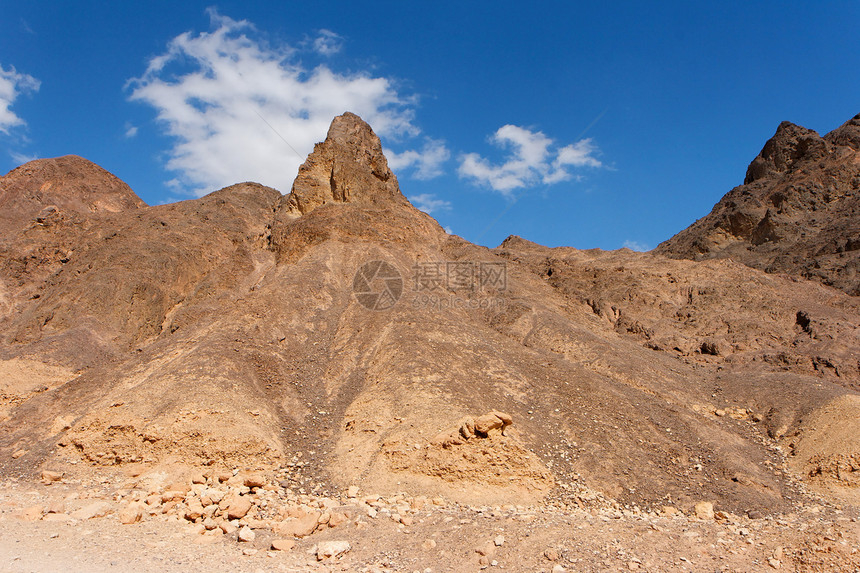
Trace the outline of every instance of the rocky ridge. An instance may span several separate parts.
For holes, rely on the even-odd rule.
[[[702,260],[712,258],[728,258],[771,273],[778,272],[813,280],[838,288],[851,295],[860,296],[860,122],[860,114],[823,137],[814,131],[786,122],[781,123],[776,132],[749,166],[743,184],[727,193],[708,215],[656,248],[655,252],[669,257]]]

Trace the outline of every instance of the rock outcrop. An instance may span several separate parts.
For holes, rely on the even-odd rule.
[[[749,167],[743,184],[727,193],[708,215],[656,248],[655,252],[671,257],[698,260],[713,258],[729,258],[767,272],[779,272],[817,281],[840,289],[851,295],[860,295],[860,114],[823,137],[811,130],[784,121]]]
[[[400,191],[396,176],[390,170],[379,139],[368,124],[355,114],[347,112],[333,119],[325,141],[317,144],[300,169],[290,193],[281,199],[272,222],[271,243],[280,264],[299,261],[310,249],[327,241],[343,241],[366,240],[381,244],[438,245],[446,236],[440,225],[428,215],[414,208]]]
[[[396,202],[404,206],[407,202],[400,191],[396,177],[390,170],[379,139],[368,124],[355,114],[347,112],[333,119],[325,141],[318,143],[300,169],[287,200],[287,212],[292,215],[306,214],[318,207],[331,202],[354,203]]]

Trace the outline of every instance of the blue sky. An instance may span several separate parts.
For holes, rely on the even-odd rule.
[[[122,177],[149,205],[190,198],[236,182],[254,179],[287,193],[298,166],[336,114],[348,110],[361,114],[380,135],[404,192],[455,234],[492,247],[512,233],[551,246],[650,249],[707,213],[723,194],[742,182],[746,167],[783,119],[826,133],[860,112],[860,1],[835,2],[620,2],[610,3],[542,2],[532,7],[510,2],[145,2],[2,2],[0,26],[0,173],[32,158],[78,154]]]

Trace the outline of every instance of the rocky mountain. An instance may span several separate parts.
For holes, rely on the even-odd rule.
[[[656,248],[655,252],[670,257],[696,260],[728,258],[771,273],[784,273],[813,280],[838,288],[851,295],[860,295],[860,114],[822,138],[814,131],[784,121],[748,168],[743,185],[736,187],[724,196],[708,215]]]
[[[34,161],[21,166],[6,175],[0,188],[0,228],[7,236],[33,222],[43,225],[51,225],[62,219],[79,219],[145,207],[145,203],[119,178],[83,158],[71,155],[57,158]]]
[[[289,195],[251,182],[238,184],[195,200],[147,208],[117,179],[80,159],[33,161],[0,179],[1,200],[22,205],[0,237],[0,474],[28,476],[48,466],[78,475],[122,469],[135,475],[196,469],[270,471],[289,466],[295,485],[337,490],[353,485],[382,494],[404,491],[469,503],[613,503],[646,508],[672,504],[688,512],[702,499],[737,513],[783,511],[811,490],[855,500],[860,479],[860,415],[860,299],[818,282],[761,270],[724,258],[696,261],[645,253],[550,249],[513,236],[494,250],[452,236],[404,198],[372,129],[354,114],[343,114],[303,165]],[[823,169],[838,181],[826,189],[845,189],[856,171],[856,121],[823,138],[786,125],[750,171],[744,212],[758,213],[775,181],[795,181],[796,194],[778,211],[771,197],[775,236],[788,237],[782,214],[804,220],[815,203],[820,234],[848,226],[834,205],[854,195],[808,202]],[[725,249],[749,240],[739,226],[732,232],[719,227]],[[57,220],[39,216],[49,204],[57,206]],[[679,244],[689,230],[660,249]],[[835,440],[830,428],[845,428]]]

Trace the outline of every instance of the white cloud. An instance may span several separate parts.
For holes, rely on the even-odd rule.
[[[515,189],[539,183],[552,184],[571,179],[570,167],[600,167],[601,163],[593,156],[598,151],[591,139],[584,139],[556,150],[554,141],[539,131],[535,132],[515,125],[504,125],[490,137],[490,142],[509,151],[506,161],[501,164],[494,164],[476,153],[469,153],[462,156],[458,172],[461,177],[486,185],[510,197]]]
[[[416,179],[426,180],[442,175],[442,164],[450,158],[450,153],[443,141],[428,138],[420,151],[410,150],[398,153],[389,150],[385,151],[389,165],[395,172],[412,168]]]
[[[586,166],[591,167],[600,167],[602,163],[592,156],[597,150],[591,139],[587,138],[576,143],[568,145],[559,150],[558,155],[554,164],[558,167],[568,165],[578,167]]]
[[[428,214],[431,214],[435,211],[451,209],[451,204],[449,201],[437,198],[435,194],[425,193],[407,197],[411,203],[418,209]]]
[[[26,124],[26,123],[10,109],[19,94],[34,91],[38,91],[40,84],[38,80],[26,74],[18,73],[13,66],[9,70],[5,70],[0,64],[0,133],[8,134],[10,128]]]
[[[642,252],[649,251],[650,247],[646,244],[631,240],[625,240],[622,247],[635,251]]]
[[[313,40],[313,49],[317,52],[324,56],[330,56],[340,52],[343,46],[343,37],[330,30],[325,29],[321,29],[318,36]]]
[[[126,123],[125,128],[125,138],[132,138],[136,136],[139,130],[140,129],[136,126]]]
[[[289,190],[299,166],[316,143],[324,138],[332,118],[346,111],[357,113],[382,137],[399,138],[418,135],[419,131],[412,123],[411,99],[400,96],[391,80],[362,73],[340,74],[324,65],[311,69],[305,69],[290,46],[270,46],[253,38],[256,32],[251,22],[233,20],[210,9],[213,30],[207,33],[183,33],[170,42],[166,52],[151,59],[147,69],[141,77],[130,80],[131,100],[147,103],[156,109],[158,119],[175,142],[168,154],[167,168],[174,171],[185,188],[198,195],[241,181],[250,180],[266,184],[285,192]]]
[[[24,154],[12,151],[10,151],[10,155],[14,162],[21,165],[40,158],[36,155],[30,154]]]

